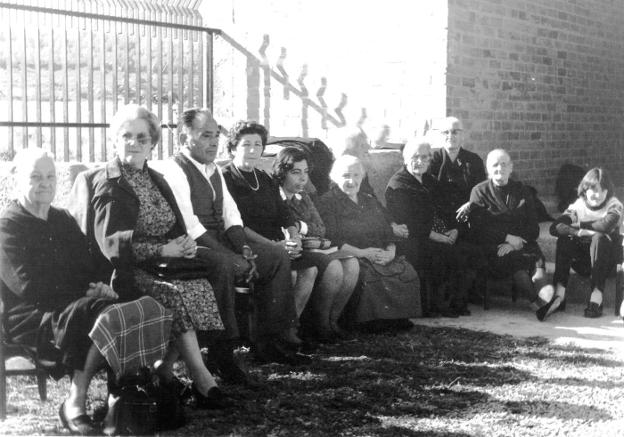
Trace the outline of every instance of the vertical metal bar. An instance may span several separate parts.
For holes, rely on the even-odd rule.
[[[188,107],[192,107],[196,106],[194,99],[194,95],[193,91],[194,85],[194,71],[196,67],[194,60],[194,42],[190,31],[189,33],[189,37],[187,40],[190,53],[190,63],[188,71],[188,103]]]
[[[63,71],[63,122],[68,124],[69,118],[69,85],[68,62],[68,31],[67,27],[68,23],[67,17],[64,18],[64,25],[63,52],[63,61],[62,65]],[[70,160],[69,139],[69,130],[66,126],[64,129],[64,153],[63,158],[66,162]]]
[[[162,106],[163,100],[163,73],[162,68],[163,46],[162,42],[163,34],[162,27],[159,26],[157,33],[157,44],[156,53],[157,51],[156,70],[158,79],[157,94],[157,114],[159,119],[162,123],[163,115],[163,110]],[[158,146],[158,159],[163,159],[163,147],[164,141],[161,134],[161,140]]]
[[[178,85],[178,109],[177,113],[178,117],[182,114],[183,110],[184,102],[184,51],[183,53],[184,45],[183,33],[181,30],[178,34]]]
[[[136,27],[135,34],[135,45],[136,55],[135,53],[136,64],[135,69],[136,67],[136,99],[134,103],[141,104],[141,40],[140,35],[141,31],[140,27],[142,27],[138,24],[132,27]]]
[[[8,95],[8,113],[9,121],[14,122],[13,105],[13,86],[14,82],[13,75],[13,44],[12,39],[13,39],[11,22],[9,23],[8,42],[8,48],[9,60],[8,64],[9,72]],[[12,159],[14,155],[15,151],[14,144],[14,129],[11,125],[9,128],[9,150],[10,158]]]
[[[88,73],[88,88],[87,93],[88,103],[88,120],[90,124],[94,123],[94,94],[93,90],[94,86],[93,61],[94,42],[93,39],[93,20],[89,20],[87,28],[88,35],[89,51],[87,59],[88,67],[87,65]],[[88,130],[89,142],[89,161],[91,162],[95,161],[94,132],[94,128],[90,126]]]
[[[125,28],[125,56],[124,79],[125,95],[124,102],[125,104],[129,103],[130,98],[129,67],[129,59],[130,55],[129,50],[129,26],[126,22],[124,26]]]
[[[212,33],[208,32],[207,40],[206,55],[206,64],[205,68],[206,76],[206,107],[210,108],[211,111],[213,111],[213,84],[214,76],[213,78],[214,68],[213,52],[214,36]]]
[[[205,64],[204,39],[204,32],[198,32],[198,52],[199,56],[198,77],[198,94],[197,98],[199,102],[199,106],[203,106],[203,102],[205,101],[204,90],[204,68]]]
[[[27,37],[26,14],[24,14],[24,23],[22,43],[23,43],[22,52],[22,98],[22,117],[23,121],[28,122],[28,113],[27,92],[28,88],[27,67]],[[22,141],[22,147],[26,147],[28,144],[28,129],[26,126],[23,128]]]
[[[152,92],[153,94],[152,85],[152,29],[151,26],[146,34],[147,37],[146,42],[147,45],[146,50],[146,78],[147,76],[146,85],[147,85],[146,92],[146,103],[147,107],[151,112],[153,99]]]
[[[36,121],[40,123],[42,121],[41,76],[41,55],[40,32],[39,26],[37,24],[36,32],[34,32],[36,40],[35,41],[35,51],[34,55],[35,65],[35,96],[36,102],[35,101]],[[37,147],[42,147],[42,129],[40,126],[36,128],[36,143]]]
[[[113,113],[116,113],[118,108],[118,69],[118,25],[115,21],[113,28],[114,38],[113,42],[112,59],[112,89]]]
[[[106,116],[106,34],[105,23],[101,24],[99,32],[101,39],[100,68],[100,122],[105,124]],[[101,128],[101,140],[100,161],[107,161],[107,147],[106,128]]]
[[[76,122],[81,123],[82,113],[81,102],[82,104],[81,75],[81,46],[80,41],[81,37],[80,26],[80,20],[76,20],[76,69]],[[78,161],[82,161],[82,148],[81,127],[76,127],[76,158]]]
[[[50,49],[49,66],[49,100],[50,122],[54,123],[56,120],[55,102],[56,104],[55,91],[55,69],[54,44],[55,40],[54,35],[54,23],[53,20],[50,24],[49,45]],[[50,129],[50,151],[56,158],[56,128],[52,126]]]
[[[174,57],[173,53],[174,49],[173,34],[175,32],[170,32],[169,45],[169,79],[168,102],[168,117],[167,122],[168,124],[172,123],[173,119],[174,90],[174,83],[173,81],[174,77],[173,72],[174,66]],[[173,135],[170,129],[168,131],[168,155],[173,155]]]

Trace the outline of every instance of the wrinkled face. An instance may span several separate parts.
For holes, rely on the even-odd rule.
[[[137,168],[142,168],[151,151],[152,145],[152,140],[149,131],[149,125],[147,121],[143,119],[126,120],[120,127],[116,139],[116,148],[117,154],[121,161],[132,165]]]
[[[218,152],[220,130],[218,125],[214,119],[209,115],[205,113],[199,112],[194,119],[191,127],[184,128],[184,132],[180,135],[180,141],[188,150],[192,158],[203,164],[208,164],[214,162]]]
[[[361,164],[357,163],[345,167],[342,172],[337,174],[335,181],[342,191],[350,197],[356,196],[359,191],[361,183],[364,177],[364,172]]]
[[[239,169],[246,171],[250,171],[258,166],[263,150],[262,140],[259,134],[246,134],[241,137],[235,150],[233,150],[234,155],[233,162]]]
[[[18,170],[16,175],[19,192],[26,202],[35,205],[50,205],[55,197],[57,180],[56,178],[55,167],[53,160],[47,157],[42,157],[34,162],[32,165],[26,165]]]
[[[284,190],[289,193],[298,193],[304,190],[304,188],[308,181],[309,177],[309,170],[307,160],[303,160],[298,162],[294,163],[293,168],[286,173],[284,180],[282,185]]]
[[[503,186],[507,184],[513,169],[513,165],[508,155],[502,152],[489,155],[487,159],[487,169],[490,179],[498,186]]]
[[[406,167],[411,174],[417,177],[421,177],[428,170],[430,162],[431,156],[431,148],[429,144],[420,144],[416,149],[414,153],[411,157],[407,158],[405,162]]]
[[[604,189],[598,184],[593,187],[588,188],[585,192],[585,198],[588,205],[592,207],[598,207],[603,204],[608,194],[608,190]]]
[[[455,157],[463,143],[462,124],[457,120],[449,120],[444,123],[441,127],[440,131],[443,137],[443,147],[451,157]]]

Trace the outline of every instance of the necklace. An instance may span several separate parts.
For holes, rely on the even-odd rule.
[[[254,167],[252,170],[255,180],[255,189],[250,183],[245,176],[242,171],[239,170],[240,173],[243,178],[251,190],[255,192],[258,191],[259,187],[259,183],[255,169]]]

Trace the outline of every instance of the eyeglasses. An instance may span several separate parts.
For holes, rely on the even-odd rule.
[[[448,135],[449,133],[452,135],[457,135],[460,131],[461,133],[462,129],[453,129],[449,130],[444,130],[440,132],[444,135]]]
[[[411,159],[412,162],[418,162],[418,161],[422,162],[426,162],[430,161],[431,158],[430,155],[413,155]]]
[[[139,134],[135,136],[129,133],[124,133],[120,135],[120,139],[126,144],[128,144],[132,142],[143,146],[151,145],[152,139],[150,135]]]

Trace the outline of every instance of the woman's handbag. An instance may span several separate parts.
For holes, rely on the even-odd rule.
[[[155,276],[165,280],[182,280],[206,278],[207,272],[207,266],[205,260],[198,258],[191,258],[177,257],[175,258],[161,258],[158,260],[145,262],[139,265],[140,268]]]
[[[355,310],[355,322],[360,323],[372,320],[387,319],[397,319],[419,317],[421,313],[420,286],[419,277],[413,266],[401,255],[386,265],[372,263],[366,259],[360,259],[360,274],[362,290],[359,294],[359,301]]]

